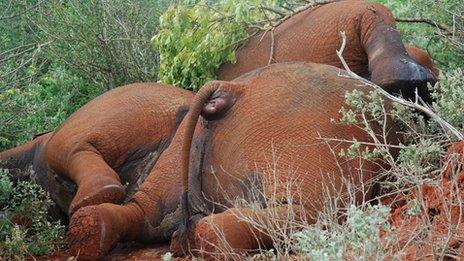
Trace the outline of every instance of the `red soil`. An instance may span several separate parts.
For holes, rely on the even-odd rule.
[[[163,260],[163,255],[169,251],[169,244],[155,245],[149,245],[127,244],[121,244],[115,249],[106,257],[102,260],[110,260],[114,261],[125,260]],[[60,251],[49,255],[36,258],[34,260],[71,261],[76,259],[65,251]],[[174,256],[171,260],[181,261],[186,260],[192,260],[189,258],[174,258]]]
[[[464,141],[460,141],[449,148],[447,153],[445,169],[440,182],[435,185],[430,185],[424,184],[406,199],[402,199],[394,201],[391,219],[392,231],[383,235],[385,242],[395,242],[390,247],[392,253],[399,253],[401,250],[406,255],[401,259],[410,260],[434,260],[443,253],[445,259],[452,259],[464,257],[464,149]],[[407,213],[414,205],[419,203],[420,207],[417,215],[408,215]],[[448,246],[448,249],[443,250],[440,246]],[[388,237],[395,238],[388,241]]]

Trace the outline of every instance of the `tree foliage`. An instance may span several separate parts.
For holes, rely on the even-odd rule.
[[[235,63],[235,48],[249,37],[253,30],[262,25],[258,25],[257,21],[269,21],[282,11],[284,6],[290,5],[284,1],[266,0],[255,0],[251,1],[239,0],[222,0],[214,3],[203,1],[191,3],[191,1],[171,7],[160,18],[160,31],[154,38],[155,48],[159,49],[160,57],[159,79],[163,82],[194,90],[198,90],[202,85],[208,81],[216,78],[216,70],[223,64],[227,62]]]
[[[119,0],[112,1],[102,0],[79,1],[75,0],[64,1],[56,0],[47,1],[33,0],[0,0],[0,105],[0,151],[31,139],[34,134],[55,129],[63,120],[89,100],[109,89],[128,83],[143,81],[157,81],[158,52],[151,47],[150,38],[157,32],[159,15],[165,10],[167,3],[161,0],[148,0],[132,2]]]
[[[416,45],[426,50],[430,53],[441,69],[464,68],[464,6],[460,0],[439,1],[427,0],[375,0],[389,7],[398,20],[397,25],[402,35],[403,41]]]

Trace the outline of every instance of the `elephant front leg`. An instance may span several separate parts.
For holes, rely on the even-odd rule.
[[[287,221],[297,223],[301,221],[303,211],[301,206],[296,205],[294,206],[285,206],[269,209],[256,210],[248,208],[232,208],[218,214],[213,214],[200,219],[188,234],[188,246],[191,252],[198,254],[207,259],[226,259],[232,257],[230,255],[241,255],[251,250],[255,250],[260,248],[264,249],[272,247],[273,242],[270,229],[278,229],[283,227]],[[175,233],[171,242],[171,251],[178,255],[185,254],[180,251],[185,250],[187,246],[180,246],[182,241],[177,239],[180,235]],[[288,220],[290,215],[293,220]],[[288,232],[293,231],[289,228]]]
[[[69,166],[69,172],[68,177],[76,183],[78,190],[71,203],[68,212],[69,216],[79,209],[85,206],[96,205],[103,203],[121,203],[124,199],[126,194],[124,189],[117,174],[104,160],[100,154],[90,151],[82,151],[77,153],[73,156]]]
[[[89,206],[81,208],[71,217],[68,232],[68,238],[70,253],[79,257],[79,259],[94,260],[102,258],[122,239],[133,239],[143,233],[144,219],[144,213],[138,204],[132,202],[122,206],[110,203],[106,203],[94,206]]]

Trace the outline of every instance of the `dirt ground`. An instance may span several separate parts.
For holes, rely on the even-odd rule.
[[[448,155],[444,172],[439,183],[435,185],[424,184],[407,198],[403,198],[398,200],[393,208],[390,220],[393,230],[390,235],[384,233],[383,237],[392,236],[397,239],[396,244],[392,246],[391,250],[396,251],[401,250],[406,252],[405,260],[434,260],[434,256],[438,253],[446,260],[464,260],[464,140],[455,144],[448,149]],[[412,209],[414,204],[420,204],[417,214],[408,214],[408,210]],[[446,246],[446,248],[438,249],[439,245]],[[452,161],[450,155],[455,157]]]
[[[163,255],[169,251],[169,244],[148,245],[128,244],[119,244],[116,249],[115,249],[103,260],[107,261],[138,260],[163,260]],[[69,261],[76,260],[76,258],[70,255],[65,251],[60,251],[54,253],[50,255],[40,257],[33,259],[32,258],[29,260],[38,260]],[[189,258],[172,258],[171,260],[183,261],[192,260]]]

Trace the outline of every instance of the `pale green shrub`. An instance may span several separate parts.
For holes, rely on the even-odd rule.
[[[307,254],[311,260],[341,260],[348,257],[355,257],[359,260],[368,260],[377,259],[384,255],[381,248],[380,229],[389,230],[388,216],[391,208],[382,205],[370,206],[363,210],[353,205],[348,208],[346,222],[342,225],[330,224],[334,227],[326,228],[322,228],[321,224],[326,222],[321,221],[314,225],[311,225],[300,232],[294,234],[296,241],[295,249]]]

